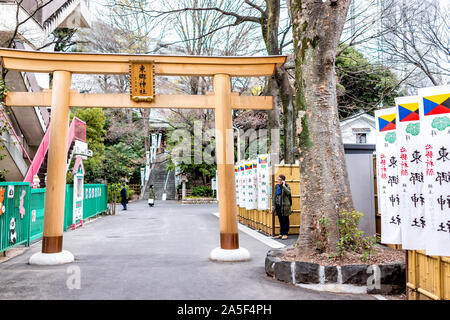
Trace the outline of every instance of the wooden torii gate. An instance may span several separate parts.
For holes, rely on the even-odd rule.
[[[0,49],[3,67],[13,71],[53,73],[53,86],[51,91],[43,92],[8,92],[5,102],[10,107],[28,107],[51,106],[50,140],[48,154],[47,190],[46,188],[42,250],[30,258],[30,264],[56,264],[73,262],[74,256],[63,248],[63,227],[66,174],[66,152],[70,107],[135,108],[207,108],[215,110],[216,147],[216,155],[219,178],[220,247],[213,250],[210,255],[210,260],[233,261],[241,261],[250,259],[249,251],[239,247],[235,191],[232,116],[232,109],[253,109],[268,110],[273,109],[273,97],[259,96],[239,96],[231,93],[230,77],[271,76],[277,67],[285,63],[286,56],[248,57],[215,57],[107,54],[56,53]],[[130,74],[130,94],[98,94],[78,93],[70,90],[72,74]],[[214,95],[154,95],[154,75],[161,76],[212,76],[214,80]]]

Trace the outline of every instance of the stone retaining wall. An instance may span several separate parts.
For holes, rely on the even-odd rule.
[[[202,204],[217,203],[217,200],[213,198],[189,198],[181,201],[182,204]]]
[[[347,284],[367,287],[367,293],[372,294],[397,294],[404,293],[406,288],[406,275],[404,263],[397,263],[373,265],[366,264],[354,265],[332,266],[322,266],[316,263],[283,261],[280,257],[284,256],[284,250],[280,249],[272,249],[267,254],[265,261],[265,270],[268,275],[280,281],[295,284]]]

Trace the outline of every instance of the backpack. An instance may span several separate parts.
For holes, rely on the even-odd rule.
[[[291,194],[289,194],[289,198],[290,206],[292,206],[292,199]],[[286,186],[289,186],[287,183]]]

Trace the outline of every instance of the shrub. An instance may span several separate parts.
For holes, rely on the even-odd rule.
[[[120,193],[122,189],[122,184],[118,183],[113,183],[115,184],[109,184],[108,187],[108,203],[110,203],[114,202],[118,203],[121,201],[121,197]],[[130,190],[128,185],[125,186],[125,187],[127,191],[127,199],[130,200],[132,196],[132,195],[136,194],[134,190]]]
[[[205,197],[212,197],[213,195],[213,191],[210,187],[206,186],[196,186],[198,187],[194,187],[192,191],[192,196]]]
[[[365,237],[363,235],[363,231],[359,230],[358,226],[363,214],[354,210],[352,211],[343,211],[338,214],[338,224],[339,238],[337,256],[342,257],[345,253],[350,251],[362,254],[361,260],[364,262],[368,260],[369,255],[373,253],[376,244],[378,239],[376,235]]]

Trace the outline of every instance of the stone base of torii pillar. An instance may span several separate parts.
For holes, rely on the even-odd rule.
[[[247,261],[251,260],[250,252],[246,249],[241,247],[237,249],[223,249],[219,247],[217,247],[211,251],[210,256],[209,255],[210,260],[215,261],[232,262]]]
[[[64,250],[63,251],[56,253],[45,253],[39,252],[32,255],[29,260],[29,264],[32,265],[59,265],[64,264],[71,263],[74,261],[74,257],[72,253],[68,251]]]

